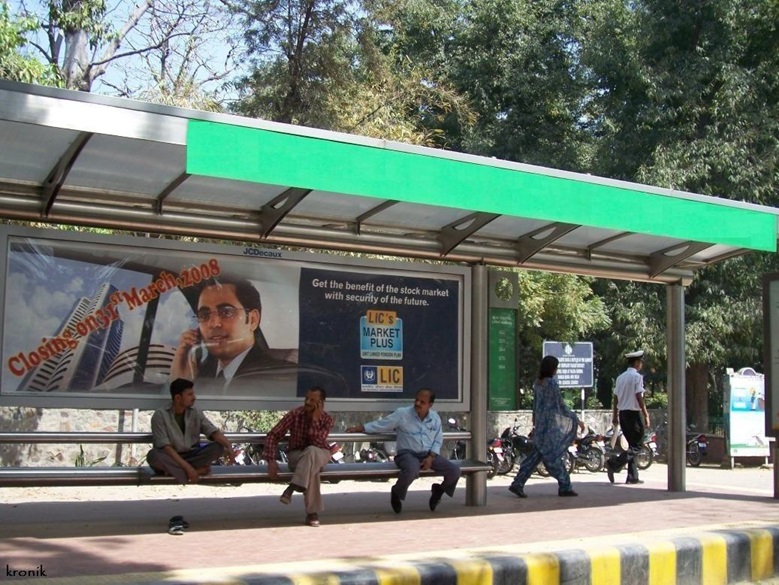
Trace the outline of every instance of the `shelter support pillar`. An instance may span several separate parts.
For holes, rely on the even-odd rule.
[[[668,421],[667,430],[668,464],[668,490],[674,492],[686,492],[686,415],[685,392],[685,344],[684,287],[680,284],[671,284],[666,286],[667,300],[667,337]]]
[[[487,437],[488,370],[488,269],[483,265],[477,265],[472,268],[471,321],[470,429],[471,433],[470,458],[482,460],[486,451]],[[487,472],[482,472],[469,475],[466,480],[466,506],[486,506],[487,490]]]
[[[775,440],[770,442],[771,447],[773,450],[773,465],[772,463],[773,471],[773,499],[779,499],[779,441]],[[771,391],[767,389],[766,392]]]

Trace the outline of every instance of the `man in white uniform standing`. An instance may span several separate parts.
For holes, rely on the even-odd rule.
[[[644,434],[644,423],[649,427],[650,419],[643,397],[644,391],[643,378],[640,372],[643,362],[644,351],[635,351],[625,355],[628,362],[628,369],[618,376],[614,389],[613,416],[612,421],[614,425],[619,424],[629,446],[628,450],[611,457],[607,462],[606,469],[610,483],[614,483],[614,474],[620,472],[626,464],[628,469],[626,484],[636,484],[643,483],[639,480],[635,457],[640,450]],[[644,418],[642,422],[642,413]]]

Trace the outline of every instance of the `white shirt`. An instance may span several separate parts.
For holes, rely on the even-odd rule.
[[[618,399],[618,403],[617,407],[619,411],[625,410],[640,411],[641,409],[637,398],[637,394],[644,394],[643,377],[634,367],[629,367],[626,371],[619,375],[616,381],[614,392]]]

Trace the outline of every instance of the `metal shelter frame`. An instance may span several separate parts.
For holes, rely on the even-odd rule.
[[[776,252],[778,209],[689,193],[356,136],[5,81],[0,82],[0,218],[141,231],[451,261],[472,266],[471,405],[473,446],[486,443],[487,393],[487,266],[505,266],[659,283],[667,286],[669,385],[669,491],[685,491],[684,290],[696,269],[755,250]],[[468,484],[468,502],[486,502],[486,479]]]

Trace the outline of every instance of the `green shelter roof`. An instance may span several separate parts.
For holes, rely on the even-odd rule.
[[[226,115],[169,107],[0,80],[0,217],[227,239],[509,266],[657,282],[687,282],[695,269],[749,251],[776,251],[778,210],[767,207],[486,158]]]

